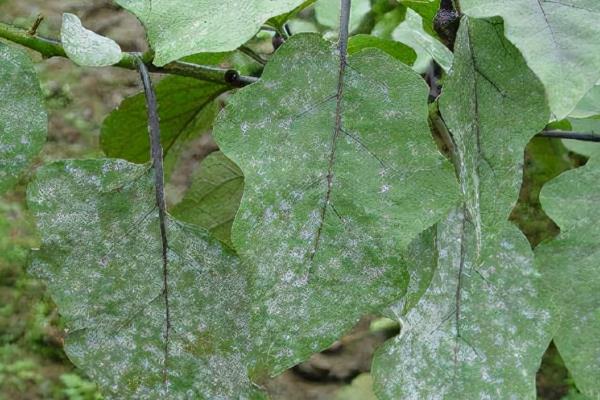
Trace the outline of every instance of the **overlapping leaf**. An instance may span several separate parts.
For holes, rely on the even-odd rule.
[[[169,217],[167,227],[169,241],[167,273],[163,271],[162,251],[157,210],[155,204],[152,169],[120,160],[96,159],[96,160],[56,162],[40,169],[28,192],[28,204],[36,218],[43,244],[33,263],[32,270],[46,280],[68,328],[65,349],[71,360],[98,382],[107,398],[164,399],[207,399],[228,398],[253,399],[261,397],[252,387],[247,376],[244,358],[248,351],[248,324],[247,283],[238,258],[205,232]]]
[[[429,289],[405,318],[401,336],[388,343],[376,357],[374,371],[377,391],[381,399],[535,399],[534,376],[550,338],[550,313],[544,306],[539,276],[533,264],[532,252],[526,239],[507,219],[516,200],[521,180],[523,151],[529,139],[543,128],[549,115],[542,85],[528,68],[520,54],[502,35],[502,24],[499,20],[481,21],[464,18],[458,33],[454,65],[440,101],[440,110],[454,138],[454,153],[463,195],[463,204],[438,226],[437,242],[438,265]]]
[[[370,48],[341,59],[339,49],[315,34],[296,35],[281,47],[266,67],[261,81],[236,93],[216,124],[214,134],[222,151],[240,167],[245,177],[244,196],[233,227],[232,240],[237,251],[253,269],[253,302],[262,305],[253,323],[260,337],[269,337],[266,350],[256,365],[279,370],[289,367],[308,354],[327,346],[353,324],[362,314],[376,310],[402,295],[407,285],[407,271],[399,260],[399,253],[423,230],[434,223],[451,207],[456,197],[456,185],[449,165],[438,152],[429,133],[427,122],[427,86],[415,72],[381,51]],[[269,345],[282,350],[270,352]]]
[[[115,0],[115,2],[135,14],[145,26],[151,46],[156,52],[154,63],[160,66],[188,55],[206,52],[218,52],[234,50],[247,41],[258,31],[262,24],[270,18],[290,11],[302,4],[304,0],[247,0],[243,1],[233,0],[179,0],[154,2],[150,0]]]
[[[474,17],[501,16],[505,22],[505,31],[507,38],[519,48],[531,69],[535,72],[545,85],[551,109],[557,120],[564,118],[600,78],[600,25],[597,21],[600,17],[600,2],[592,0],[460,0],[461,12]]]
[[[46,138],[47,130],[47,116],[44,108],[43,97],[33,65],[27,54],[21,51],[0,43],[0,194],[12,187],[42,148]]]
[[[598,241],[600,230],[597,222],[600,218],[600,213],[596,206],[600,193],[599,181],[600,177],[600,159],[597,149],[586,166],[565,173],[544,186],[541,197],[542,204],[546,212],[562,229],[558,237],[536,248],[536,261],[550,290],[551,298],[547,301],[553,301],[559,307],[556,316],[559,322],[553,339],[579,390],[590,398],[594,398],[600,391],[599,377],[600,373],[600,304],[600,254],[598,250]]]

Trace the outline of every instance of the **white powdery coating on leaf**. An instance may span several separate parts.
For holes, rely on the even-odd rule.
[[[25,53],[19,50],[0,43],[0,105],[0,194],[12,187],[17,181],[24,170],[41,149],[46,138],[47,120],[47,115],[44,109],[43,96],[31,61]]]
[[[63,17],[61,31],[61,40],[65,51],[67,55],[72,61],[81,66],[95,67],[110,66],[118,63],[122,57],[122,53],[118,44],[111,39],[102,36],[83,27],[81,22],[77,16],[73,14],[65,13]]]
[[[47,280],[52,295],[66,321],[68,332],[64,347],[71,360],[94,379],[109,398],[164,399],[209,399],[250,398],[257,393],[246,374],[246,355],[248,351],[248,307],[246,281],[239,269],[239,260],[203,230],[182,224],[170,218],[167,223],[168,249],[169,318],[170,326],[168,343],[165,337],[167,323],[161,243],[154,193],[152,170],[120,160],[86,160],[54,163],[42,168],[29,190],[28,199],[30,208],[36,216],[43,243],[32,264],[32,271]]]
[[[252,268],[256,303],[263,305],[252,322],[256,337],[271,338],[256,363],[272,373],[288,368],[317,350],[327,346],[345,332],[364,314],[378,310],[404,294],[409,276],[398,254],[412,239],[442,216],[457,195],[457,187],[448,164],[438,152],[430,136],[427,125],[426,88],[421,78],[409,68],[382,52],[370,48],[349,56],[339,99],[337,99],[340,57],[337,47],[315,35],[296,35],[281,47],[267,66],[260,82],[243,89],[234,96],[215,127],[215,136],[222,151],[243,170],[245,178],[244,195],[232,230],[232,240],[239,253]],[[336,125],[338,109],[340,113],[340,130]],[[380,80],[382,72],[388,79]]]

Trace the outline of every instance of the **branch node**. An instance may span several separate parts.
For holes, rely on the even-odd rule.
[[[38,14],[35,21],[34,22],[27,32],[28,35],[30,36],[34,36],[37,32],[38,29],[40,25],[43,21],[45,17],[41,14]]]

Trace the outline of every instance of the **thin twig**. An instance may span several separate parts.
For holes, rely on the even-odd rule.
[[[148,128],[151,147],[151,156],[155,177],[155,188],[156,202],[159,213],[159,222],[162,246],[163,282],[163,289],[165,308],[165,314],[166,323],[164,337],[165,340],[164,349],[163,380],[168,389],[169,342],[171,323],[170,319],[169,296],[168,265],[168,243],[166,225],[166,211],[164,187],[163,152],[160,140],[160,124],[158,112],[158,106],[148,69],[140,56],[136,61],[142,82],[146,99],[148,118]]]
[[[179,61],[175,61],[162,67],[154,66],[151,61],[147,57],[143,57],[145,65],[150,72],[165,74],[184,76],[200,80],[221,83],[233,87],[241,87],[256,82],[258,78],[250,76],[243,76],[236,70],[196,64]],[[68,58],[60,41],[29,33],[29,31],[0,22],[0,37],[33,50],[41,54],[44,58],[59,57]],[[133,70],[138,70],[138,58],[143,55],[138,52],[123,52],[123,56],[120,62],[113,66]]]
[[[591,133],[583,132],[577,132],[554,130],[548,130],[540,133],[536,136],[543,137],[551,138],[570,139],[584,141],[596,142],[600,142],[600,134]]]
[[[37,33],[37,30],[44,19],[44,16],[41,14],[39,14],[34,22],[30,28],[27,32],[31,37]]]

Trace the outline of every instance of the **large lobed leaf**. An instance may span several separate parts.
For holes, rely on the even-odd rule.
[[[153,171],[146,166],[131,164],[122,160],[96,159],[58,162],[40,168],[28,191],[28,204],[36,219],[42,238],[42,247],[32,263],[34,273],[48,282],[50,293],[60,310],[68,329],[65,351],[74,364],[86,371],[101,387],[107,398],[164,399],[252,399],[261,397],[252,387],[247,376],[244,358],[249,349],[247,280],[237,257],[202,230],[168,217],[167,228],[169,241],[167,274],[163,274],[162,250],[153,183]]]
[[[470,16],[479,17],[501,16],[505,22],[505,34],[519,49],[530,67],[538,76],[545,85],[551,109],[556,119],[561,120],[575,107],[580,100],[600,79],[600,25],[597,21],[600,17],[600,1],[594,0],[460,0],[461,11]]]
[[[47,131],[47,115],[45,110],[43,97],[34,67],[28,55],[22,51],[0,43],[0,195],[16,184],[20,176],[40,151],[45,143]]]
[[[423,230],[434,223],[451,208],[458,192],[449,164],[438,152],[430,135],[427,122],[427,86],[413,70],[379,50],[367,49],[341,60],[339,49],[314,34],[298,34],[280,48],[265,69],[261,81],[236,93],[218,120],[213,132],[221,150],[241,168],[245,177],[244,195],[233,226],[232,239],[235,248],[253,270],[252,287],[253,303],[262,305],[252,323],[258,337],[270,339],[256,345],[266,347],[256,367],[277,372],[291,366],[309,354],[329,345],[364,314],[374,311],[402,296],[408,282],[408,271],[400,260],[400,252]],[[346,67],[340,74],[340,64]]]
[[[600,213],[596,206],[600,193],[600,169],[598,152],[596,148],[591,159],[586,166],[565,173],[544,186],[542,190],[541,199],[544,209],[561,228],[561,234],[555,239],[544,243],[536,248],[536,261],[543,274],[551,296],[548,301],[553,301],[558,307],[555,317],[559,322],[553,339],[579,390],[591,399],[599,393],[600,359],[600,285],[598,240],[600,229],[597,222],[600,217]]]
[[[520,54],[502,35],[502,23],[497,20],[486,21],[463,18],[457,37],[454,64],[440,100],[440,110],[454,138],[454,156],[463,196],[463,204],[437,227],[437,267],[430,286],[416,306],[404,317],[401,336],[392,340],[376,355],[373,372],[378,393],[381,399],[535,399],[535,374],[550,339],[550,312],[546,309],[539,274],[534,267],[531,248],[520,231],[506,220],[516,200],[521,182],[523,151],[529,139],[543,128],[549,115],[542,85],[528,68]]]
[[[218,52],[234,50],[254,36],[264,22],[270,18],[290,11],[302,4],[303,0],[186,0],[157,1],[147,0],[115,0],[115,2],[135,14],[145,26],[150,43],[156,54],[154,62],[158,67],[188,55],[206,52]]]

